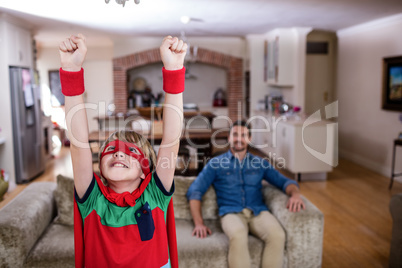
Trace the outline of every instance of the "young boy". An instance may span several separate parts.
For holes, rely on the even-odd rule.
[[[81,34],[63,40],[59,47],[61,63],[60,76],[65,102],[66,121],[70,139],[75,189],[75,235],[76,267],[172,267],[177,267],[177,257],[171,254],[178,251],[169,241],[166,220],[167,210],[172,208],[170,200],[174,190],[173,178],[183,120],[182,95],[184,88],[184,59],[187,49],[187,44],[175,37],[168,36],[164,38],[160,47],[160,51],[163,64],[163,88],[166,93],[163,114],[163,136],[157,159],[153,150],[148,141],[140,135],[132,131],[119,131],[112,134],[101,148],[100,163],[101,178],[93,173],[91,153],[88,142],[88,126],[86,113],[83,103],[84,82],[82,65],[87,51],[85,37]]]

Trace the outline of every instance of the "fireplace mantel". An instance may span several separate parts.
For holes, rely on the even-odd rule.
[[[196,62],[208,64],[225,69],[227,74],[227,87],[228,109],[228,113],[231,120],[236,120],[238,115],[238,107],[242,107],[242,105],[238,105],[238,101],[243,102],[243,61],[242,59],[225,54],[201,48],[198,48]],[[127,113],[127,100],[128,96],[127,83],[127,71],[131,69],[155,63],[161,62],[159,48],[133,54],[126,56],[113,59],[114,95],[114,100],[116,108],[116,113]]]

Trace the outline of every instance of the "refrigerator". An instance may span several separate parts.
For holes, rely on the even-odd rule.
[[[40,174],[45,170],[42,125],[41,119],[42,115],[40,101],[40,88],[34,76],[33,70],[27,68],[13,67],[9,67],[10,80],[11,100],[14,150],[15,170],[16,182],[19,184],[28,182]]]

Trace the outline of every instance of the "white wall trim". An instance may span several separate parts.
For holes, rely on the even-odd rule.
[[[356,154],[349,152],[345,150],[339,149],[339,156],[346,159],[351,161],[375,172],[379,173],[384,176],[390,178],[391,170],[391,168],[380,164],[376,162],[366,159],[366,158]],[[394,180],[399,182],[402,183],[402,177],[395,177]]]
[[[337,31],[337,36],[339,37],[350,36],[359,33],[369,31],[380,28],[387,27],[397,24],[402,22],[402,13],[395,15],[375,20],[370,21],[366,23],[360,24]]]

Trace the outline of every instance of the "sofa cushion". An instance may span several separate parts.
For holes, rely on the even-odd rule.
[[[57,175],[57,187],[54,193],[54,195],[58,211],[58,215],[55,220],[55,223],[63,224],[73,226],[74,222],[73,214],[74,206],[74,195],[73,197],[74,189],[74,182],[72,178],[66,177],[62,175]]]
[[[60,268],[75,267],[74,258],[74,231],[73,226],[52,223],[48,228],[44,234],[34,247],[27,258],[25,267],[33,268],[46,267],[55,267]]]
[[[286,209],[285,205],[288,200],[288,196],[272,185],[266,185],[262,190],[265,202],[271,212],[278,220],[284,229],[286,234],[285,257],[285,267],[321,267],[322,259],[324,220],[324,216],[318,208],[303,196],[302,197],[305,204],[305,209],[295,213]]]
[[[188,200],[186,196],[187,191],[190,186],[196,178],[195,176],[185,177],[187,176],[174,176],[175,188],[175,193],[173,196],[174,209],[175,213],[175,218],[178,219],[193,220],[190,212],[189,204]],[[202,215],[204,220],[218,220],[218,209],[216,195],[214,188],[210,187],[203,197],[202,200]]]
[[[203,268],[206,267],[228,267],[227,258],[229,243],[228,237],[222,231],[219,220],[206,220],[204,224],[211,229],[212,235],[202,239],[191,235],[194,227],[193,222],[186,220],[176,219],[176,228],[177,240],[179,263],[179,267]],[[260,267],[263,247],[263,242],[257,238],[249,234],[249,242],[248,246],[252,263],[251,267]]]

